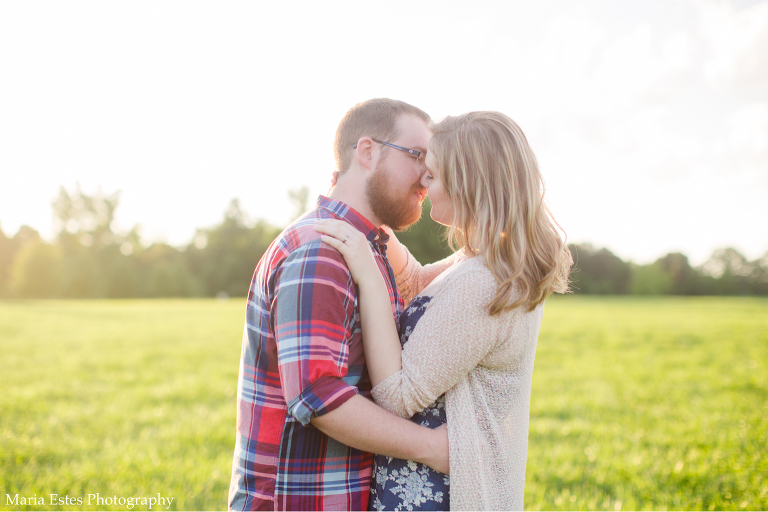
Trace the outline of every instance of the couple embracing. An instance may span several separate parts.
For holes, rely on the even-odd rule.
[[[498,112],[474,112],[433,123],[424,111],[398,100],[376,99],[357,104],[343,118],[335,134],[335,186],[313,209],[286,228],[269,247],[256,268],[248,295],[238,387],[237,433],[228,506],[234,510],[522,510],[527,448],[530,392],[535,350],[546,296],[567,290],[570,256],[543,201],[543,186],[536,160],[519,126]],[[417,222],[427,192],[432,203],[431,218],[447,227],[455,253],[444,260],[422,267],[392,233]]]

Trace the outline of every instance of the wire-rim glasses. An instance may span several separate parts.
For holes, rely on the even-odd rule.
[[[398,150],[405,152],[412,156],[416,159],[417,163],[422,170],[426,170],[425,159],[425,153],[420,151],[400,146],[390,143],[371,138],[374,142],[391,147]],[[358,144],[356,143],[352,146],[352,150],[356,148]]]

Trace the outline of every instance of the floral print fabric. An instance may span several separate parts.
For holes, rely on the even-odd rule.
[[[377,455],[375,459],[369,506],[369,510],[420,511],[450,510],[449,495],[449,476],[435,471],[426,465],[412,461]],[[425,312],[432,298],[428,296],[416,296],[398,319],[401,345],[405,345],[416,324]],[[432,405],[414,415],[410,420],[423,426],[435,428],[446,423],[445,402],[445,395],[441,395]]]

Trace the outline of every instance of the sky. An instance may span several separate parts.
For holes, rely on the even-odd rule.
[[[768,1],[727,0],[561,1],[287,2],[203,2],[201,1],[64,2],[0,1],[0,230],[11,236],[25,223],[54,239],[52,204],[62,186],[72,193],[78,184],[86,194],[121,192],[115,227],[123,231],[140,224],[143,239],[181,245],[191,242],[196,229],[217,225],[234,197],[249,217],[285,226],[296,212],[287,192],[307,186],[312,198],[327,191],[334,164],[331,145],[338,122],[352,105],[373,97],[397,98],[422,108],[436,120],[474,110],[500,110],[520,124],[538,158],[551,211],[571,242],[589,242],[640,264],[677,250],[698,266],[717,248],[732,246],[753,260],[768,252]]]

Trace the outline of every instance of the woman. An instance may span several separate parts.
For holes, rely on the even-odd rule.
[[[360,290],[360,310],[366,359],[376,403],[393,413],[434,428],[447,421],[450,447],[450,478],[418,463],[377,456],[370,504],[373,509],[434,510],[481,510],[522,509],[527,448],[530,391],[535,349],[546,297],[553,292],[566,293],[571,257],[543,201],[543,185],[536,160],[520,128],[509,117],[497,112],[475,112],[443,120],[435,126],[426,161],[427,171],[422,179],[432,202],[431,218],[449,227],[449,239],[457,253],[436,264],[421,266],[393,236],[388,249],[402,297],[409,305],[399,319],[399,333],[387,312],[391,310],[388,294],[364,236],[342,221],[323,221],[314,228],[324,234],[323,239],[342,253]]]

